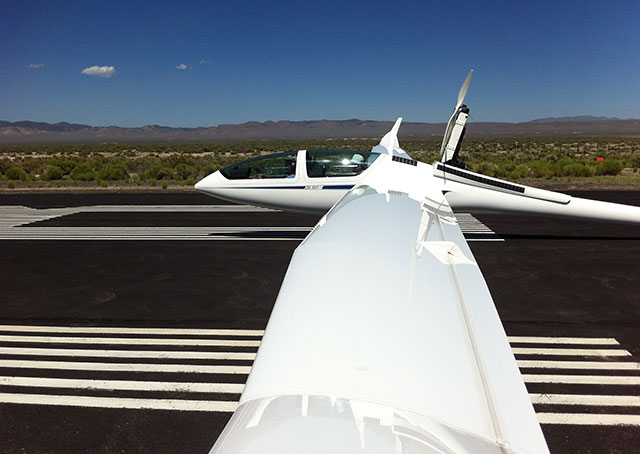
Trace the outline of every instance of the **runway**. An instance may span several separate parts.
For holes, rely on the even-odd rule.
[[[0,289],[0,447],[3,452],[208,452],[237,403],[292,252],[319,217],[230,205],[194,194],[37,195],[1,197],[0,213]],[[457,215],[494,298],[552,453],[631,452],[640,444],[640,301],[636,293],[639,272],[640,232],[633,227],[479,214]],[[640,205],[640,192],[585,194],[590,197]]]

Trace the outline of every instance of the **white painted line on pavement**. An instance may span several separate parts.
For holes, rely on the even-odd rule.
[[[622,395],[584,395],[562,394],[529,394],[533,404],[569,405],[584,405],[607,406],[640,406],[640,396]]]
[[[166,399],[148,399],[78,396],[68,396],[33,394],[22,394],[0,393],[0,403],[27,404],[69,406],[129,409],[162,410],[195,411],[222,412],[233,412],[238,406],[237,402],[223,401],[172,400]]]
[[[85,362],[49,361],[27,360],[0,360],[0,367],[5,368],[26,368],[56,370],[110,371],[143,372],[196,373],[221,374],[250,374],[251,366],[206,365],[180,364],[113,363]]]
[[[238,340],[216,339],[193,339],[157,338],[130,338],[108,337],[80,337],[46,336],[28,336],[6,335],[0,335],[0,342],[43,343],[60,343],[83,344],[101,344],[124,345],[162,345],[207,346],[246,347],[258,347],[261,341],[255,340]]]
[[[12,236],[4,236],[0,234],[0,240],[26,240],[71,241],[147,241],[151,240],[156,241],[166,241],[170,240],[183,241],[302,241],[304,238],[277,237],[267,238],[236,236],[232,237],[224,236],[188,236],[184,237],[176,236],[154,236],[150,237],[132,236],[123,236],[113,237],[109,236],[61,237],[48,237],[38,236],[17,238]],[[476,240],[478,241],[504,241],[502,240]]]
[[[582,349],[560,348],[534,348],[512,347],[513,354],[540,355],[565,356],[598,356],[603,357],[626,356],[631,356],[629,351],[618,349]]]
[[[102,212],[195,212],[280,212],[280,210],[259,207],[247,205],[228,205],[96,205],[67,208],[76,212],[87,212],[91,213]]]
[[[89,334],[93,333],[116,334],[144,334],[167,335],[214,335],[237,336],[262,336],[265,330],[225,329],[199,329],[177,328],[140,328],[118,327],[87,327],[65,326],[5,325],[0,325],[0,331],[23,332],[71,333],[85,333]]]
[[[600,362],[594,361],[549,361],[527,360],[517,360],[517,363],[520,368],[567,369],[584,369],[607,370],[640,370],[640,363],[634,362],[608,362],[604,361]]]
[[[84,235],[108,234],[117,235],[123,234],[148,236],[152,234],[158,234],[171,235],[180,234],[187,235],[217,233],[277,232],[310,232],[313,227],[303,226],[204,226],[197,227],[187,226],[164,227],[166,226],[146,226],[142,227],[132,226],[121,226],[117,227],[105,226],[69,227],[16,227],[7,230],[17,236],[20,234],[28,235],[37,234],[43,235],[45,234],[65,236],[72,234],[79,236]]]
[[[570,375],[541,375],[523,374],[522,377],[525,383],[542,383],[565,384],[592,384],[615,385],[640,385],[640,376],[607,376]]]
[[[640,415],[592,414],[566,413],[537,413],[538,420],[542,424],[565,425],[619,425],[640,426]]]
[[[80,348],[74,349],[34,348],[8,347],[0,347],[0,354],[15,355],[48,356],[65,356],[119,358],[145,358],[168,359],[198,359],[221,360],[243,360],[254,361],[256,354],[251,352],[215,352],[193,351],[169,351],[129,350],[85,350]]]
[[[230,393],[241,394],[244,388],[244,384],[236,383],[201,383],[179,382],[136,381],[114,380],[68,379],[33,377],[22,377],[0,376],[0,385],[57,388],[82,389],[109,390],[144,391],[184,392],[205,393]]]
[[[525,336],[508,336],[509,343],[522,343],[545,344],[568,344],[583,345],[619,345],[619,343],[616,339],[612,338],[565,337],[547,337]]]

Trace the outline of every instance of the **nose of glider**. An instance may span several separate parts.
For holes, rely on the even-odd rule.
[[[219,171],[210,174],[199,181],[194,185],[195,189],[200,192],[211,195],[216,195],[216,190],[221,189],[224,185],[224,178]]]

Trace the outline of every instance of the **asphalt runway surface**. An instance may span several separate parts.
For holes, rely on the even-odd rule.
[[[319,216],[271,211],[208,210],[203,206],[228,204],[194,193],[106,194],[0,194],[0,259],[0,451],[4,453],[186,452],[207,453],[222,430],[239,395],[293,251]],[[640,278],[640,227],[487,214],[477,214],[465,221],[471,248],[485,276],[538,413],[552,419],[541,425],[552,453],[640,453],[640,297],[636,288]],[[574,195],[640,206],[640,191],[634,192],[582,192]],[[570,361],[581,361],[581,369],[562,367]],[[548,344],[548,337],[563,337],[565,342]],[[201,228],[217,232],[203,240]],[[131,228],[130,236],[111,236]],[[153,206],[173,206],[173,211],[157,209]],[[55,235],[67,235],[67,241],[56,240]],[[594,425],[594,420],[610,422]]]

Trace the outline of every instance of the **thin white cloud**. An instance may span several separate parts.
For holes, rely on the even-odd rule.
[[[39,64],[29,64],[29,68],[41,68],[45,66],[45,65],[41,63]]]
[[[212,60],[210,59],[202,59],[199,61],[199,65],[211,64]]]
[[[175,68],[180,70],[184,70],[188,69],[188,66],[185,64],[180,64],[175,67]]]
[[[92,66],[86,68],[81,71],[82,74],[100,77],[107,78],[112,77],[116,72],[115,66]]]

